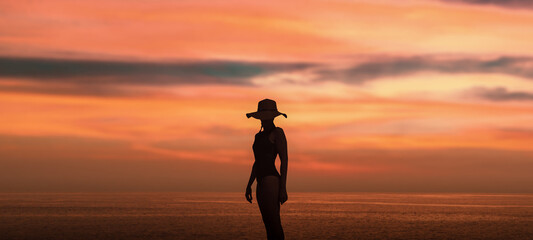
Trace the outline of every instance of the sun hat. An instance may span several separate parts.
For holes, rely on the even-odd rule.
[[[286,113],[282,113],[277,110],[277,106],[275,101],[270,99],[262,99],[258,104],[258,108],[256,112],[246,113],[247,118],[253,117],[254,118],[263,120],[266,119],[273,119],[278,116],[283,115],[286,119],[287,117]]]

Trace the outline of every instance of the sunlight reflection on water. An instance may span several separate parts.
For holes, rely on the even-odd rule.
[[[9,239],[53,239],[59,236],[64,239],[113,239],[264,239],[264,230],[257,204],[246,203],[243,193],[37,193],[20,194],[0,194],[0,231]],[[497,239],[527,239],[533,235],[533,194],[416,194],[394,193],[290,193],[288,202],[282,206],[282,222],[288,239]]]

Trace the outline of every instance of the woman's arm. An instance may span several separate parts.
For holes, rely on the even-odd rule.
[[[252,192],[251,187],[256,177],[255,174],[255,167],[256,165],[254,161],[251,172],[248,184],[246,188],[245,196],[247,201],[250,201],[248,202],[252,203]]]
[[[247,186],[250,187],[251,187],[256,177],[255,176],[255,168],[256,164],[254,161],[254,164],[253,164],[250,176],[249,181]]]
[[[283,129],[277,127],[276,132],[276,137],[275,141],[281,164],[280,165],[280,173],[281,177],[280,182],[280,190],[279,199],[281,204],[283,204],[288,198],[286,188],[287,177],[288,163],[287,142]]]

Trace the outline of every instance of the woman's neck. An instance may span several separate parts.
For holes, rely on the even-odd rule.
[[[262,121],[262,126],[265,131],[268,131],[276,127],[277,126],[275,126],[273,121]]]

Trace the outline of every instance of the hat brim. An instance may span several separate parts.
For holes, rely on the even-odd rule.
[[[278,111],[264,110],[265,111],[260,111],[249,113],[246,114],[247,118],[253,117],[254,118],[262,120],[269,119],[273,119],[278,116],[281,115],[283,115],[286,119],[287,117],[287,115]]]

